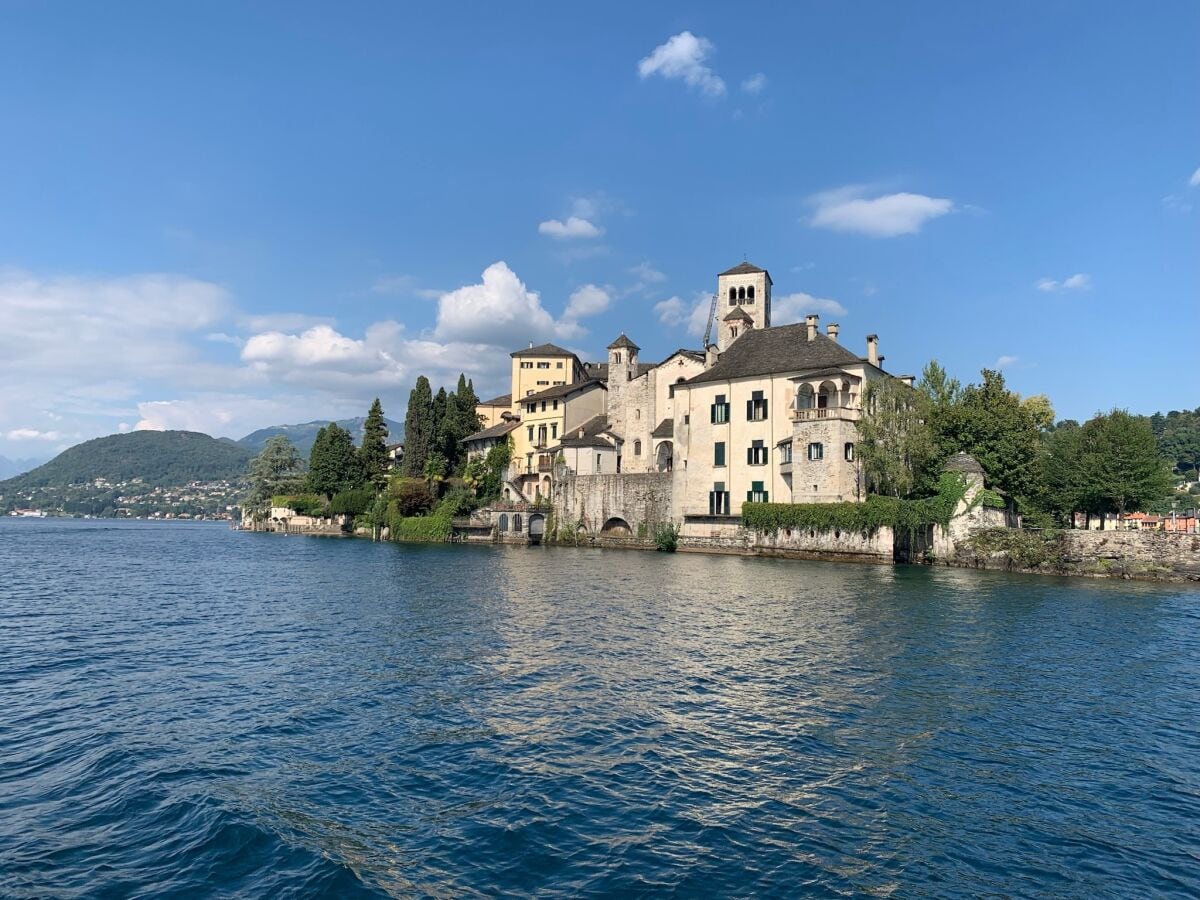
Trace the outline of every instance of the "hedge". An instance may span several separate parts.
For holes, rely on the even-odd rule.
[[[326,502],[319,494],[297,494],[295,495],[273,495],[271,502],[273,507],[282,507],[291,509],[298,515],[303,515],[317,517],[323,517],[327,515]]]

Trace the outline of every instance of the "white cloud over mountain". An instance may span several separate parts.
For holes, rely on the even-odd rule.
[[[952,200],[905,192],[870,196],[870,188],[862,185],[852,185],[816,194],[808,199],[814,210],[808,221],[812,226],[840,232],[856,233],[879,238],[918,233],[926,223],[954,211],[955,205]]]
[[[726,93],[725,81],[711,69],[706,62],[713,49],[713,44],[706,38],[694,35],[686,30],[671,37],[638,62],[638,74],[643,80],[656,75],[671,80],[682,80],[690,87],[710,97],[720,97]]]

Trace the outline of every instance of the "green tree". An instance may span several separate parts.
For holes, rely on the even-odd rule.
[[[448,472],[448,461],[442,453],[436,451],[428,455],[425,463],[423,474],[431,489],[436,492],[437,488],[446,477]]]
[[[411,390],[405,421],[405,452],[403,460],[403,473],[410,477],[423,477],[426,460],[433,447],[435,428],[432,391],[428,379],[423,374],[417,378],[414,388]]]
[[[1105,415],[1097,415],[1082,427],[1082,488],[1081,492],[1082,508],[1086,511],[1100,514],[1112,512],[1122,515],[1128,511],[1146,510],[1165,501],[1172,489],[1173,482],[1166,464],[1160,456],[1149,421],[1143,417],[1130,415],[1126,410],[1114,410]]]
[[[1039,461],[1040,441],[1038,429],[1030,410],[1023,406],[1019,397],[1007,389],[1003,376],[999,371],[984,369],[981,384],[964,387],[955,403],[931,410],[930,421],[941,456],[959,452],[969,453],[981,464],[991,484],[1024,502],[1035,495],[1039,486]]]
[[[447,452],[447,444],[450,439],[446,429],[450,399],[444,387],[440,387],[433,399],[433,437],[429,455],[436,453],[449,459]]]
[[[245,506],[256,517],[266,512],[274,495],[299,492],[304,487],[303,462],[295,447],[286,436],[277,435],[267,441],[261,453],[251,461],[249,478],[250,486]]]
[[[857,453],[868,492],[877,494],[901,497],[909,495],[926,476],[936,452],[931,433],[925,421],[928,414],[929,401],[926,395],[893,378],[869,383],[864,395],[864,415],[858,425]]]
[[[387,450],[388,430],[380,401],[377,397],[372,404],[364,424],[363,440],[358,452],[359,462],[363,478],[380,492],[386,486],[390,461]]]
[[[353,490],[365,482],[362,461],[349,431],[332,422],[319,431],[311,449],[308,470],[308,489],[312,492],[330,497],[340,492]]]
[[[438,425],[438,446],[448,462],[450,472],[461,472],[466,462],[466,453],[461,441],[466,437],[478,431],[480,427],[480,419],[475,410],[479,401],[470,382],[460,373],[455,392],[446,396],[445,407]],[[438,408],[438,398],[435,398],[435,415]]]

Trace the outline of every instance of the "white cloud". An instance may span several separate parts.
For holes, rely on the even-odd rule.
[[[1001,355],[996,361],[995,365],[997,369],[1002,369],[1010,367],[1018,362],[1018,357],[1011,355]]]
[[[638,63],[639,76],[644,80],[656,74],[668,79],[682,80],[690,87],[698,90],[709,97],[720,97],[726,93],[726,83],[705,64],[713,46],[707,38],[693,35],[690,31],[684,31],[671,37]]]
[[[602,313],[608,308],[611,302],[611,296],[609,292],[593,284],[586,284],[574,291],[570,296],[563,318],[572,321]]]
[[[644,261],[628,270],[630,274],[636,276],[638,286],[647,286],[655,284],[659,284],[666,281],[666,275],[658,270],[648,261]]]
[[[697,337],[702,337],[708,324],[708,316],[712,303],[711,295],[703,292],[698,292],[694,300],[690,303],[677,296],[673,296],[655,305],[654,310],[661,323],[674,327],[684,325],[688,334]]]
[[[550,313],[543,308],[538,293],[529,290],[505,262],[499,261],[487,267],[483,273],[481,283],[462,287],[443,295],[440,300],[435,335],[439,340],[506,346],[522,346],[526,341],[544,342],[556,336],[556,324]]]
[[[4,433],[4,438],[10,441],[46,441],[50,442],[59,441],[63,439],[62,433],[58,431],[42,431],[31,428],[15,428]]]
[[[599,237],[604,233],[603,228],[580,216],[570,216],[564,221],[553,219],[541,222],[538,227],[539,233],[549,236],[557,240],[582,239],[589,239]]]
[[[815,210],[808,223],[814,226],[842,232],[858,233],[873,237],[890,237],[918,233],[926,222],[954,211],[955,207],[953,200],[904,192],[868,197],[869,188],[859,185],[853,185],[817,194],[809,198]]]
[[[834,299],[819,298],[804,292],[796,292],[791,294],[773,298],[772,303],[772,325],[788,324],[800,321],[807,315],[812,313],[842,316],[847,314],[846,308]]]
[[[762,73],[756,73],[756,74],[742,81],[741,86],[742,91],[752,95],[756,95],[762,92],[765,88],[767,84],[767,77]]]
[[[1034,284],[1037,289],[1044,292],[1051,293],[1070,291],[1081,291],[1090,289],[1092,283],[1089,275],[1085,273],[1077,273],[1060,281],[1049,278],[1041,278]]]
[[[1190,177],[1188,183],[1191,188],[1200,187],[1200,168],[1197,168]]]
[[[335,321],[330,317],[296,313],[274,313],[272,314],[244,315],[239,316],[237,322],[240,327],[248,331],[255,332],[274,330],[285,331],[301,330],[320,325],[332,325]]]

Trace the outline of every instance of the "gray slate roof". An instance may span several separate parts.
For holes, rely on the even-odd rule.
[[[551,357],[555,356],[570,357],[576,356],[570,351],[551,343],[545,343],[537,346],[512,352],[510,355],[512,358],[527,357]]]
[[[511,394],[504,394],[486,401],[481,401],[478,405],[485,406],[511,406],[512,402],[512,398]]]
[[[751,330],[736,340],[723,352],[715,365],[689,380],[687,385],[772,374],[861,364],[862,359],[820,332],[811,342],[807,338],[807,326],[803,323],[791,325]]]
[[[595,387],[607,389],[601,380],[593,379],[552,387],[522,399],[521,404],[545,400],[563,398],[578,392]]]
[[[674,428],[673,430],[674,419],[664,419],[651,433],[651,438],[673,438],[674,434]]]
[[[965,453],[957,453],[948,459],[944,466],[944,471],[949,472],[960,472],[984,475],[985,473],[981,465],[971,456]]]
[[[502,422],[462,439],[459,443],[470,443],[504,436],[517,428],[520,424],[519,419],[506,422]]]
[[[719,276],[763,273],[768,275],[770,281],[769,274],[766,270],[748,262],[744,261],[723,272],[719,273]]]
[[[617,349],[628,348],[636,351],[641,349],[622,332],[616,340],[609,345],[607,349]]]
[[[584,423],[580,426],[571,430],[565,434],[557,447],[550,448],[549,453],[563,447],[600,447],[610,449],[615,445],[610,441],[600,436],[608,430],[609,426],[606,415],[597,415]]]

